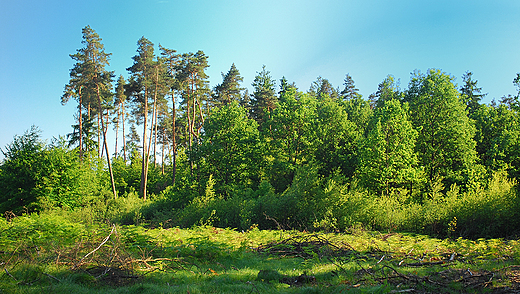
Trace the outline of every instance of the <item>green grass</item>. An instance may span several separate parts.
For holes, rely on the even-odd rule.
[[[414,289],[415,293],[476,293],[518,287],[513,276],[519,272],[520,243],[516,240],[489,239],[469,240],[465,239],[443,240],[421,235],[394,233],[387,234],[359,229],[343,233],[315,234],[292,231],[261,231],[254,227],[245,232],[211,227],[152,229],[136,226],[85,225],[72,222],[62,217],[53,215],[15,217],[12,221],[0,220],[0,293],[245,293],[386,293]]]

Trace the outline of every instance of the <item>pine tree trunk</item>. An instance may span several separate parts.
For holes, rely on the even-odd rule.
[[[115,137],[115,150],[114,155],[117,159],[118,149],[118,137],[119,127],[120,113],[120,109],[118,109],[117,112],[116,124]]]
[[[100,114],[98,110],[97,121],[98,122],[97,126],[98,150],[98,156],[101,158],[103,154],[102,151],[101,141],[100,140],[101,136],[100,132],[100,128],[102,121],[102,119],[100,124],[100,120],[101,112]]]
[[[165,172],[164,167],[164,134],[162,138],[163,144],[161,144],[161,175],[164,175]]]
[[[117,199],[117,193],[115,187],[115,183],[112,168],[108,149],[108,145],[106,143],[106,130],[105,128],[103,119],[101,119],[101,121],[103,132],[103,138],[106,156],[107,158],[107,162],[109,170],[111,182],[112,190],[115,198]],[[99,90],[99,84],[96,84],[97,88],[98,109],[98,113],[102,113],[101,100]]]
[[[103,127],[103,124],[102,127],[103,134],[106,134],[108,132],[109,120],[109,111],[107,108],[105,116],[106,121]],[[106,142],[104,139],[104,145],[106,145],[106,148],[104,149],[108,150],[108,145],[107,147]],[[110,155],[107,151],[107,155],[109,156]],[[103,115],[102,118],[103,120]]]
[[[122,129],[123,147],[123,153],[125,164],[127,159],[126,154],[126,146],[125,129],[125,113],[124,102],[122,105]]]
[[[146,200],[146,196],[147,174],[147,130],[148,108],[148,95],[146,87],[145,86],[144,101],[144,116],[143,139],[142,162],[141,178],[140,187],[140,192],[143,198],[143,200]]]
[[[149,167],[149,160],[151,145],[151,143],[153,135],[154,124],[156,124],[156,121],[154,121],[155,116],[157,109],[156,110],[157,90],[158,77],[156,74],[156,85],[154,93],[154,100],[152,112],[152,118],[150,129],[150,134],[148,146],[146,156],[145,177],[145,193],[146,191],[147,178]],[[143,199],[146,200],[146,198]]]
[[[149,162],[150,152],[152,144],[152,138],[154,135],[154,133],[153,133],[155,121],[154,122],[155,113],[156,109],[154,108],[156,107],[155,102],[155,94],[154,96],[154,102],[152,110],[152,116],[150,126],[150,134],[149,138],[147,151],[146,158],[146,179],[147,177],[147,176],[149,168]]]
[[[172,185],[175,185],[176,175],[176,151],[177,153],[176,146],[176,112],[175,97],[173,91],[172,92],[172,100],[173,104],[172,113],[172,133],[173,141],[172,145],[173,150],[172,165]]]
[[[158,112],[156,109],[155,116],[155,130],[154,135],[155,133],[154,140],[154,159],[153,157],[154,169],[156,166],[156,158],[157,154],[156,150],[157,144],[158,124]]]
[[[187,132],[187,136],[189,139],[188,143],[189,155],[188,157],[190,165],[190,174],[192,177],[193,173],[193,163],[192,156],[191,156],[193,140],[192,135],[192,124],[190,111],[191,107],[190,103],[190,99],[192,99],[193,91],[193,87],[192,85],[187,102],[187,121],[188,125],[186,130]]]
[[[80,162],[83,162],[83,133],[82,114],[82,86],[80,86],[79,93],[79,154]]]

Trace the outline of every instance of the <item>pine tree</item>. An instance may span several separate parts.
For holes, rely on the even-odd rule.
[[[198,144],[206,116],[209,111],[209,107],[208,103],[210,91],[208,87],[208,77],[205,71],[209,66],[207,61],[208,57],[201,51],[194,53],[185,53],[180,56],[177,71],[177,78],[178,88],[183,99],[181,103],[184,118],[186,123],[185,134],[188,150],[191,174],[193,174],[193,159],[191,155],[193,151],[194,144]]]
[[[467,71],[463,76],[463,80],[464,84],[460,88],[461,98],[462,104],[466,105],[466,109],[469,113],[470,117],[480,106],[480,101],[487,95],[482,93],[482,88],[477,87],[477,80],[472,79],[473,72]]]
[[[286,79],[284,75],[280,80],[280,91],[278,92],[278,96],[281,97],[282,97],[289,91],[297,91],[298,89],[295,84],[293,81],[293,83],[289,83],[287,79]]]
[[[171,96],[172,105],[171,120],[171,130],[172,152],[172,185],[174,185],[176,180],[177,164],[177,144],[176,119],[177,115],[176,110],[176,99],[175,92],[180,90],[180,84],[177,78],[179,67],[179,56],[176,52],[176,50],[166,48],[159,46],[163,57],[163,61],[166,67],[166,71],[167,75],[166,79],[166,83],[169,89],[169,93]],[[164,134],[166,137],[166,132],[167,126],[163,126],[165,130]]]
[[[95,101],[97,105],[97,113],[103,135],[103,146],[105,147],[107,162],[109,170],[114,197],[117,197],[108,147],[106,143],[106,128],[102,115],[110,103],[112,96],[111,90],[114,73],[105,69],[109,64],[109,58],[111,54],[105,52],[102,40],[96,32],[87,25],[82,31],[84,47],[77,50],[77,53],[69,56],[77,62],[71,72],[71,81],[65,88],[65,93],[62,99],[62,103],[67,102],[68,97],[76,95],[79,99],[79,121],[80,155],[83,150],[82,134],[83,130],[82,122],[83,118],[81,108],[84,103],[88,104],[88,116],[90,120],[90,104]],[[86,102],[84,94],[89,98]],[[95,97],[94,101],[91,99]]]
[[[240,87],[240,83],[243,81],[243,77],[241,77],[239,72],[234,63],[233,63],[230,69],[226,74],[222,73],[223,82],[214,87],[213,103],[218,107],[229,104],[234,101],[240,101],[242,97],[240,92],[245,89]]]
[[[310,95],[316,98],[321,99],[327,97],[329,97],[333,99],[337,99],[339,96],[338,90],[333,87],[329,80],[325,79],[320,76],[319,76],[316,81],[313,82],[308,92]]]
[[[80,141],[84,152],[90,152],[98,149],[97,143],[94,139],[95,135],[94,131],[97,127],[95,123],[92,118],[88,118],[88,115],[85,113],[82,114],[83,118],[77,121],[82,121],[81,127],[78,122],[78,124],[72,125],[73,129],[72,133],[67,134],[68,144],[69,148],[76,145],[79,151]]]
[[[344,80],[344,88],[341,92],[340,94],[343,100],[351,100],[361,98],[361,96],[359,93],[359,89],[356,88],[355,85],[353,78],[348,74],[346,74],[346,76]]]
[[[149,119],[148,116],[150,111],[149,106],[150,99],[154,96],[154,80],[156,62],[154,60],[154,52],[153,43],[143,36],[137,43],[138,47],[137,54],[133,57],[134,63],[131,67],[127,68],[131,76],[128,86],[130,90],[132,101],[136,107],[132,113],[136,116],[138,123],[140,120],[143,124],[142,149],[142,165],[141,170],[140,193],[145,201],[147,197],[147,186],[149,157],[148,128]]]
[[[119,124],[121,124],[122,129],[123,145],[123,156],[125,163],[127,158],[126,153],[126,141],[124,140],[125,136],[125,124],[126,118],[125,105],[127,97],[125,94],[125,85],[126,83],[124,78],[121,74],[116,84],[114,106],[116,110],[116,116],[114,119],[116,135],[115,148],[115,153],[117,157],[118,151]]]
[[[257,72],[257,74],[252,84],[254,91],[252,95],[251,103],[252,111],[252,116],[258,123],[260,127],[265,120],[266,122],[266,116],[269,117],[270,112],[276,107],[276,103],[278,100],[275,94],[275,82],[272,78],[269,71],[266,70],[266,66],[264,65],[261,72]]]

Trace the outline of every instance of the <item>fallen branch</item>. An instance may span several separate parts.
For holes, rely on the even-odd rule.
[[[9,272],[6,267],[5,269],[4,267],[6,274],[7,272],[7,275],[14,279],[16,281],[18,280],[10,273]]]
[[[422,266],[439,265],[444,264],[448,261],[439,261],[435,262],[426,262],[410,263],[402,265],[403,266],[417,267]]]
[[[416,290],[412,288],[411,289],[397,290],[393,290],[388,293],[404,293],[415,292]]]
[[[97,248],[87,254],[77,263],[71,268],[71,270],[75,270],[77,267],[81,265],[82,261],[90,255],[92,254],[102,247],[109,239],[114,232],[115,232],[116,228],[115,224],[114,224],[110,233]]]
[[[56,280],[56,281],[60,282],[62,281],[57,278],[49,274],[45,273],[42,273],[45,275],[51,278]]]
[[[405,275],[400,273],[395,269],[394,268],[387,265],[383,265],[382,268],[383,270],[385,267],[390,269],[395,272],[398,276],[407,280],[411,280],[410,279],[409,277]]]
[[[258,289],[257,289],[255,284],[249,281],[247,281],[246,284],[252,285],[252,289],[250,293],[253,293],[253,291],[257,291],[255,292],[260,293]]]

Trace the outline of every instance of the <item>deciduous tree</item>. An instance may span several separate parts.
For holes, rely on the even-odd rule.
[[[459,93],[453,83],[454,78],[439,70],[431,69],[425,75],[417,71],[412,76],[404,101],[409,102],[412,114],[412,119],[415,129],[419,131],[419,135],[417,139],[416,150],[419,156],[420,164],[424,166],[426,175],[430,183],[443,179],[447,185],[454,183],[463,183],[467,178],[468,172],[476,163],[476,156],[474,136],[475,128],[468,117],[465,106],[461,101]]]
[[[260,145],[260,141],[258,127],[256,122],[248,117],[245,109],[239,106],[237,101],[234,101],[229,104],[225,105],[218,109],[214,109],[206,121],[201,139],[201,145],[197,147],[197,158],[202,170],[204,178],[208,178],[212,174],[217,183],[215,189],[220,192],[226,192],[227,187],[237,186],[242,188],[247,187],[252,187],[259,182],[259,170],[261,169],[262,153],[263,149]]]
[[[400,100],[394,99],[385,101],[377,108],[372,118],[367,131],[367,137],[361,141],[359,153],[359,163],[358,174],[363,184],[369,189],[377,193],[384,193],[388,195],[392,189],[399,188],[405,188],[411,190],[413,186],[422,180],[422,171],[418,164],[418,160],[415,150],[415,145],[418,133],[414,128],[409,118],[407,102],[402,106]]]

